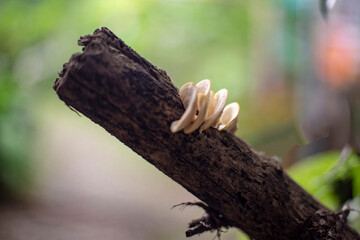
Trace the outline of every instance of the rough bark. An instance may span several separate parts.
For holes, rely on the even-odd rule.
[[[204,231],[233,226],[241,229],[253,239],[276,239],[280,240],[307,239],[360,239],[358,235],[343,221],[337,220],[336,214],[329,211],[288,177],[276,160],[261,155],[239,138],[229,133],[210,129],[201,133],[197,131],[189,135],[180,132],[173,135],[170,131],[171,122],[180,118],[184,110],[177,89],[163,70],[159,69],[140,56],[106,28],[95,30],[94,35],[88,35],[79,39],[79,45],[84,46],[82,53],[74,54],[68,63],[65,63],[63,69],[55,83],[54,87],[60,99],[101,126],[153,165],[196,196],[206,204],[201,205],[210,216],[204,215],[199,221],[194,220],[189,230],[201,223]],[[335,216],[332,221],[318,216],[319,210]]]

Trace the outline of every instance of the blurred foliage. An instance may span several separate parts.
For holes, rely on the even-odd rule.
[[[5,66],[9,64],[0,51],[0,200],[5,200],[8,198],[19,197],[23,191],[28,185],[30,178],[30,165],[29,163],[30,157],[31,127],[31,121],[28,109],[26,109],[26,104],[21,104],[21,92],[16,82],[13,81],[12,74]]]
[[[345,203],[350,205],[351,208],[356,209],[360,209],[360,173],[360,156],[352,152],[346,159],[340,159],[340,152],[332,151],[310,157],[294,165],[287,171],[292,178],[301,186],[330,209],[336,211],[340,210]],[[354,210],[351,214],[350,218],[354,227],[358,230],[360,230],[359,217],[359,213]]]
[[[9,197],[13,197],[15,196],[19,197],[23,190],[28,186],[30,178],[30,163],[29,165],[30,153],[29,144],[31,141],[31,122],[27,114],[27,110],[18,105],[14,104],[11,109],[6,109],[0,113],[0,168],[0,200],[5,200]],[[0,95],[2,90],[0,89]]]

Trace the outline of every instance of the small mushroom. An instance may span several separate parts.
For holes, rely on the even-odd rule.
[[[179,120],[172,122],[170,129],[172,133],[174,133],[180,131],[189,125],[195,118],[197,109],[198,99],[197,91],[196,87],[193,82],[192,84],[191,82],[186,84],[179,90],[180,97],[184,105],[185,109],[185,111]]]
[[[207,116],[204,123],[200,128],[200,132],[206,130],[215,124],[218,120],[225,107],[226,101],[227,101],[228,93],[227,89],[221,89],[215,94],[213,98],[210,98],[210,102]]]
[[[198,114],[195,120],[188,126],[184,129],[184,134],[189,134],[196,130],[204,121],[206,117],[209,103],[210,101],[210,90],[211,84],[210,80],[206,79],[201,81],[196,85],[196,87],[198,94]]]
[[[234,134],[237,129],[238,116],[240,108],[239,104],[235,102],[230,104],[229,104],[225,107],[221,116],[219,120],[219,123],[217,127],[219,131],[223,131],[224,130]]]

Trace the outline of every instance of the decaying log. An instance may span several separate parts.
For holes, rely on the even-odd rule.
[[[201,204],[207,213],[201,218],[192,222],[190,228],[197,226],[203,228],[196,233],[208,230],[215,230],[221,227],[236,227],[241,229],[253,239],[275,239],[279,240],[308,239],[359,239],[359,235],[343,221],[337,221],[337,215],[328,221],[324,212],[330,216],[334,215],[288,177],[276,160],[262,155],[234,135],[212,129],[187,135],[181,132],[173,134],[169,131],[171,122],[180,118],[184,110],[177,89],[163,70],[159,69],[140,56],[106,28],[95,30],[94,35],[88,35],[79,39],[79,45],[83,46],[83,52],[74,54],[68,63],[64,64],[63,69],[55,83],[54,87],[60,99],[73,109],[80,112],[105,129],[172,179],[180,184],[206,204]],[[317,230],[321,231],[321,238],[317,237]]]

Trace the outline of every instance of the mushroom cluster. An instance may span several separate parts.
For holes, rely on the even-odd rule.
[[[184,134],[190,134],[199,128],[200,133],[212,127],[216,128],[220,131],[224,130],[234,134],[237,129],[238,116],[240,108],[239,104],[235,102],[225,106],[228,95],[227,89],[222,89],[215,93],[210,90],[211,84],[210,80],[206,79],[196,84],[190,82],[181,87],[179,94],[185,108],[185,111],[179,120],[172,122],[170,129],[173,134],[184,129]]]

